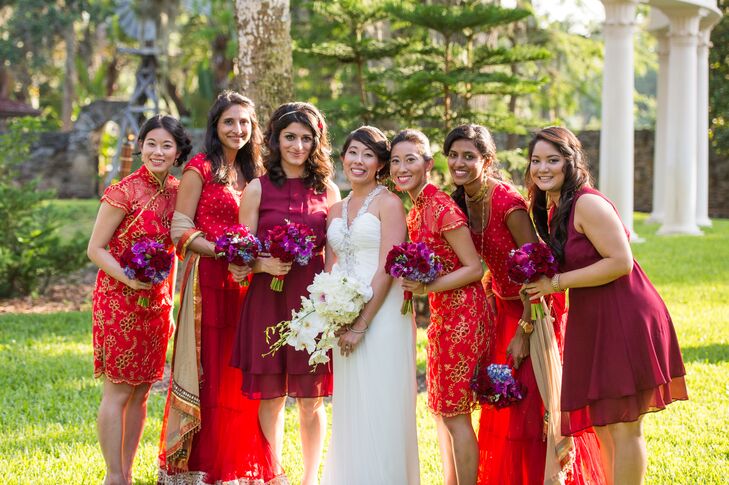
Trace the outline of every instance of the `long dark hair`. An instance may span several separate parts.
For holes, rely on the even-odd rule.
[[[146,137],[150,131],[158,128],[162,128],[172,135],[176,143],[179,154],[173,165],[180,166],[185,162],[192,149],[192,143],[189,135],[179,120],[171,116],[163,115],[155,115],[145,121],[140,130],[138,136],[139,145],[143,144]]]
[[[378,170],[376,174],[376,180],[379,182],[384,180],[389,176],[390,160],[390,143],[387,138],[381,130],[375,127],[365,125],[351,132],[346,139],[340,154],[343,159],[352,141],[357,141],[363,144],[373,152],[377,158],[379,162],[383,163],[383,167]]]
[[[218,135],[217,126],[222,114],[233,105],[240,105],[248,111],[251,123],[251,135],[249,141],[236,153],[235,165],[239,168],[247,183],[264,173],[260,150],[263,139],[257,118],[253,101],[235,91],[225,90],[219,94],[209,111],[205,139],[205,153],[210,162],[214,181],[218,183],[228,183],[233,180],[234,174],[224,159],[223,146]]]
[[[528,147],[528,163],[525,175],[525,180],[529,193],[530,210],[539,236],[549,245],[559,261],[564,261],[564,247],[566,242],[570,215],[575,194],[582,188],[591,186],[591,178],[581,144],[577,137],[568,129],[556,126],[551,126],[541,130],[535,134]],[[531,158],[535,147],[540,140],[549,143],[558,150],[565,160],[563,171],[564,179],[559,200],[559,204],[551,219],[551,224],[548,223],[548,212],[546,192],[540,190],[530,175]]]
[[[498,163],[496,156],[496,146],[490,131],[484,126],[473,124],[463,124],[451,130],[444,141],[443,150],[444,155],[447,157],[453,143],[459,140],[467,140],[473,143],[481,156],[485,159],[486,170],[488,170],[488,175],[501,180],[497,167]],[[467,214],[466,196],[464,187],[457,185],[455,191],[450,195],[461,209]]]
[[[326,123],[323,116],[316,107],[309,103],[301,102],[284,103],[276,109],[269,120],[264,137],[267,150],[264,159],[264,166],[272,183],[278,186],[282,186],[286,178],[281,162],[281,154],[279,142],[279,138],[281,131],[293,123],[299,123],[307,127],[313,135],[313,143],[311,151],[305,163],[305,169],[303,179],[305,185],[320,193],[326,192],[326,181],[333,175],[333,167],[330,158],[331,150]]]

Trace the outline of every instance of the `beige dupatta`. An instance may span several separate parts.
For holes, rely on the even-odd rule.
[[[199,254],[187,251],[188,244],[203,233],[194,227],[194,223],[188,216],[176,211],[173,217],[171,235],[177,247],[177,254],[183,258],[184,277],[181,288],[180,310],[178,316],[170,382],[160,445],[161,451],[164,455],[167,467],[183,471],[187,470],[187,463],[190,454],[193,436],[201,427],[200,399],[200,373],[201,300],[198,268]]]
[[[560,402],[562,375],[562,364],[553,327],[553,318],[543,297],[540,301],[544,316],[537,316],[534,326],[534,330],[530,338],[530,355],[536,380],[545,409],[544,421],[547,441],[547,453],[545,466],[544,485],[564,484],[568,474],[572,471],[574,463],[574,443],[572,437],[561,436],[560,409]]]

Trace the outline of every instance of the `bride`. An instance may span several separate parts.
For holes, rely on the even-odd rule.
[[[400,199],[377,182],[389,172],[389,142],[378,128],[363,126],[351,133],[346,140],[342,153],[344,172],[351,184],[352,190],[348,197],[330,208],[327,235],[327,271],[335,267],[372,284],[373,296],[347,330],[341,334],[333,356],[334,380],[332,434],[324,467],[322,485],[419,484],[419,470],[416,427],[415,329],[412,317],[401,315],[402,291],[383,270],[388,250],[406,240],[405,213]]]

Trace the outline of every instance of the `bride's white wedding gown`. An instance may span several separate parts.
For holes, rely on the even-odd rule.
[[[372,320],[366,333],[353,352],[347,357],[342,357],[337,346],[333,351],[334,385],[332,404],[332,432],[322,478],[322,485],[408,485],[419,484],[419,470],[416,423],[415,327],[412,316],[399,313],[404,293],[398,284],[393,283],[380,309]],[[333,219],[327,232],[328,242],[336,254],[338,268],[369,283],[379,265],[385,265],[379,259],[381,227],[380,220],[366,209],[376,193],[372,191],[348,229],[346,222],[348,198],[343,203],[343,218]]]

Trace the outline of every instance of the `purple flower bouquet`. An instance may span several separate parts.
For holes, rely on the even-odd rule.
[[[268,231],[266,239],[264,244],[266,249],[272,257],[278,258],[284,262],[295,262],[301,266],[306,266],[313,256],[316,237],[312,229],[307,225],[286,221],[286,224],[276,226]],[[278,292],[283,290],[284,275],[278,275],[273,277],[271,284],[271,289]]]
[[[436,254],[425,243],[420,243],[406,242],[399,245],[393,246],[387,256],[385,267],[386,272],[394,278],[398,278],[403,277],[407,279],[420,282],[427,285],[436,279],[442,270],[442,265]],[[412,312],[412,292],[405,290],[403,304],[400,312],[404,315]]]
[[[224,258],[228,263],[240,266],[250,265],[255,260],[262,248],[259,239],[244,225],[235,225],[225,229],[224,233],[216,239],[214,249],[216,256]],[[242,285],[247,286],[249,280],[243,280]]]
[[[125,275],[131,279],[135,279],[141,282],[150,282],[153,284],[159,284],[169,276],[174,258],[173,253],[168,251],[164,245],[150,238],[143,238],[136,242],[121,255],[120,262]],[[137,302],[140,306],[145,308],[149,306],[149,298],[146,296],[140,296]]]
[[[508,268],[508,276],[514,282],[520,284],[524,284],[532,282],[543,276],[550,278],[554,276],[558,270],[558,263],[552,253],[550,248],[543,242],[536,243],[526,243],[518,249],[511,251],[507,262]],[[532,301],[532,320],[539,316],[544,316],[542,307],[538,302]]]
[[[511,367],[505,364],[490,364],[486,370],[486,376],[481,372],[477,372],[471,382],[471,387],[474,392],[479,403],[484,404],[490,404],[498,408],[506,407],[522,400],[526,394],[526,390],[519,382],[514,379]]]

